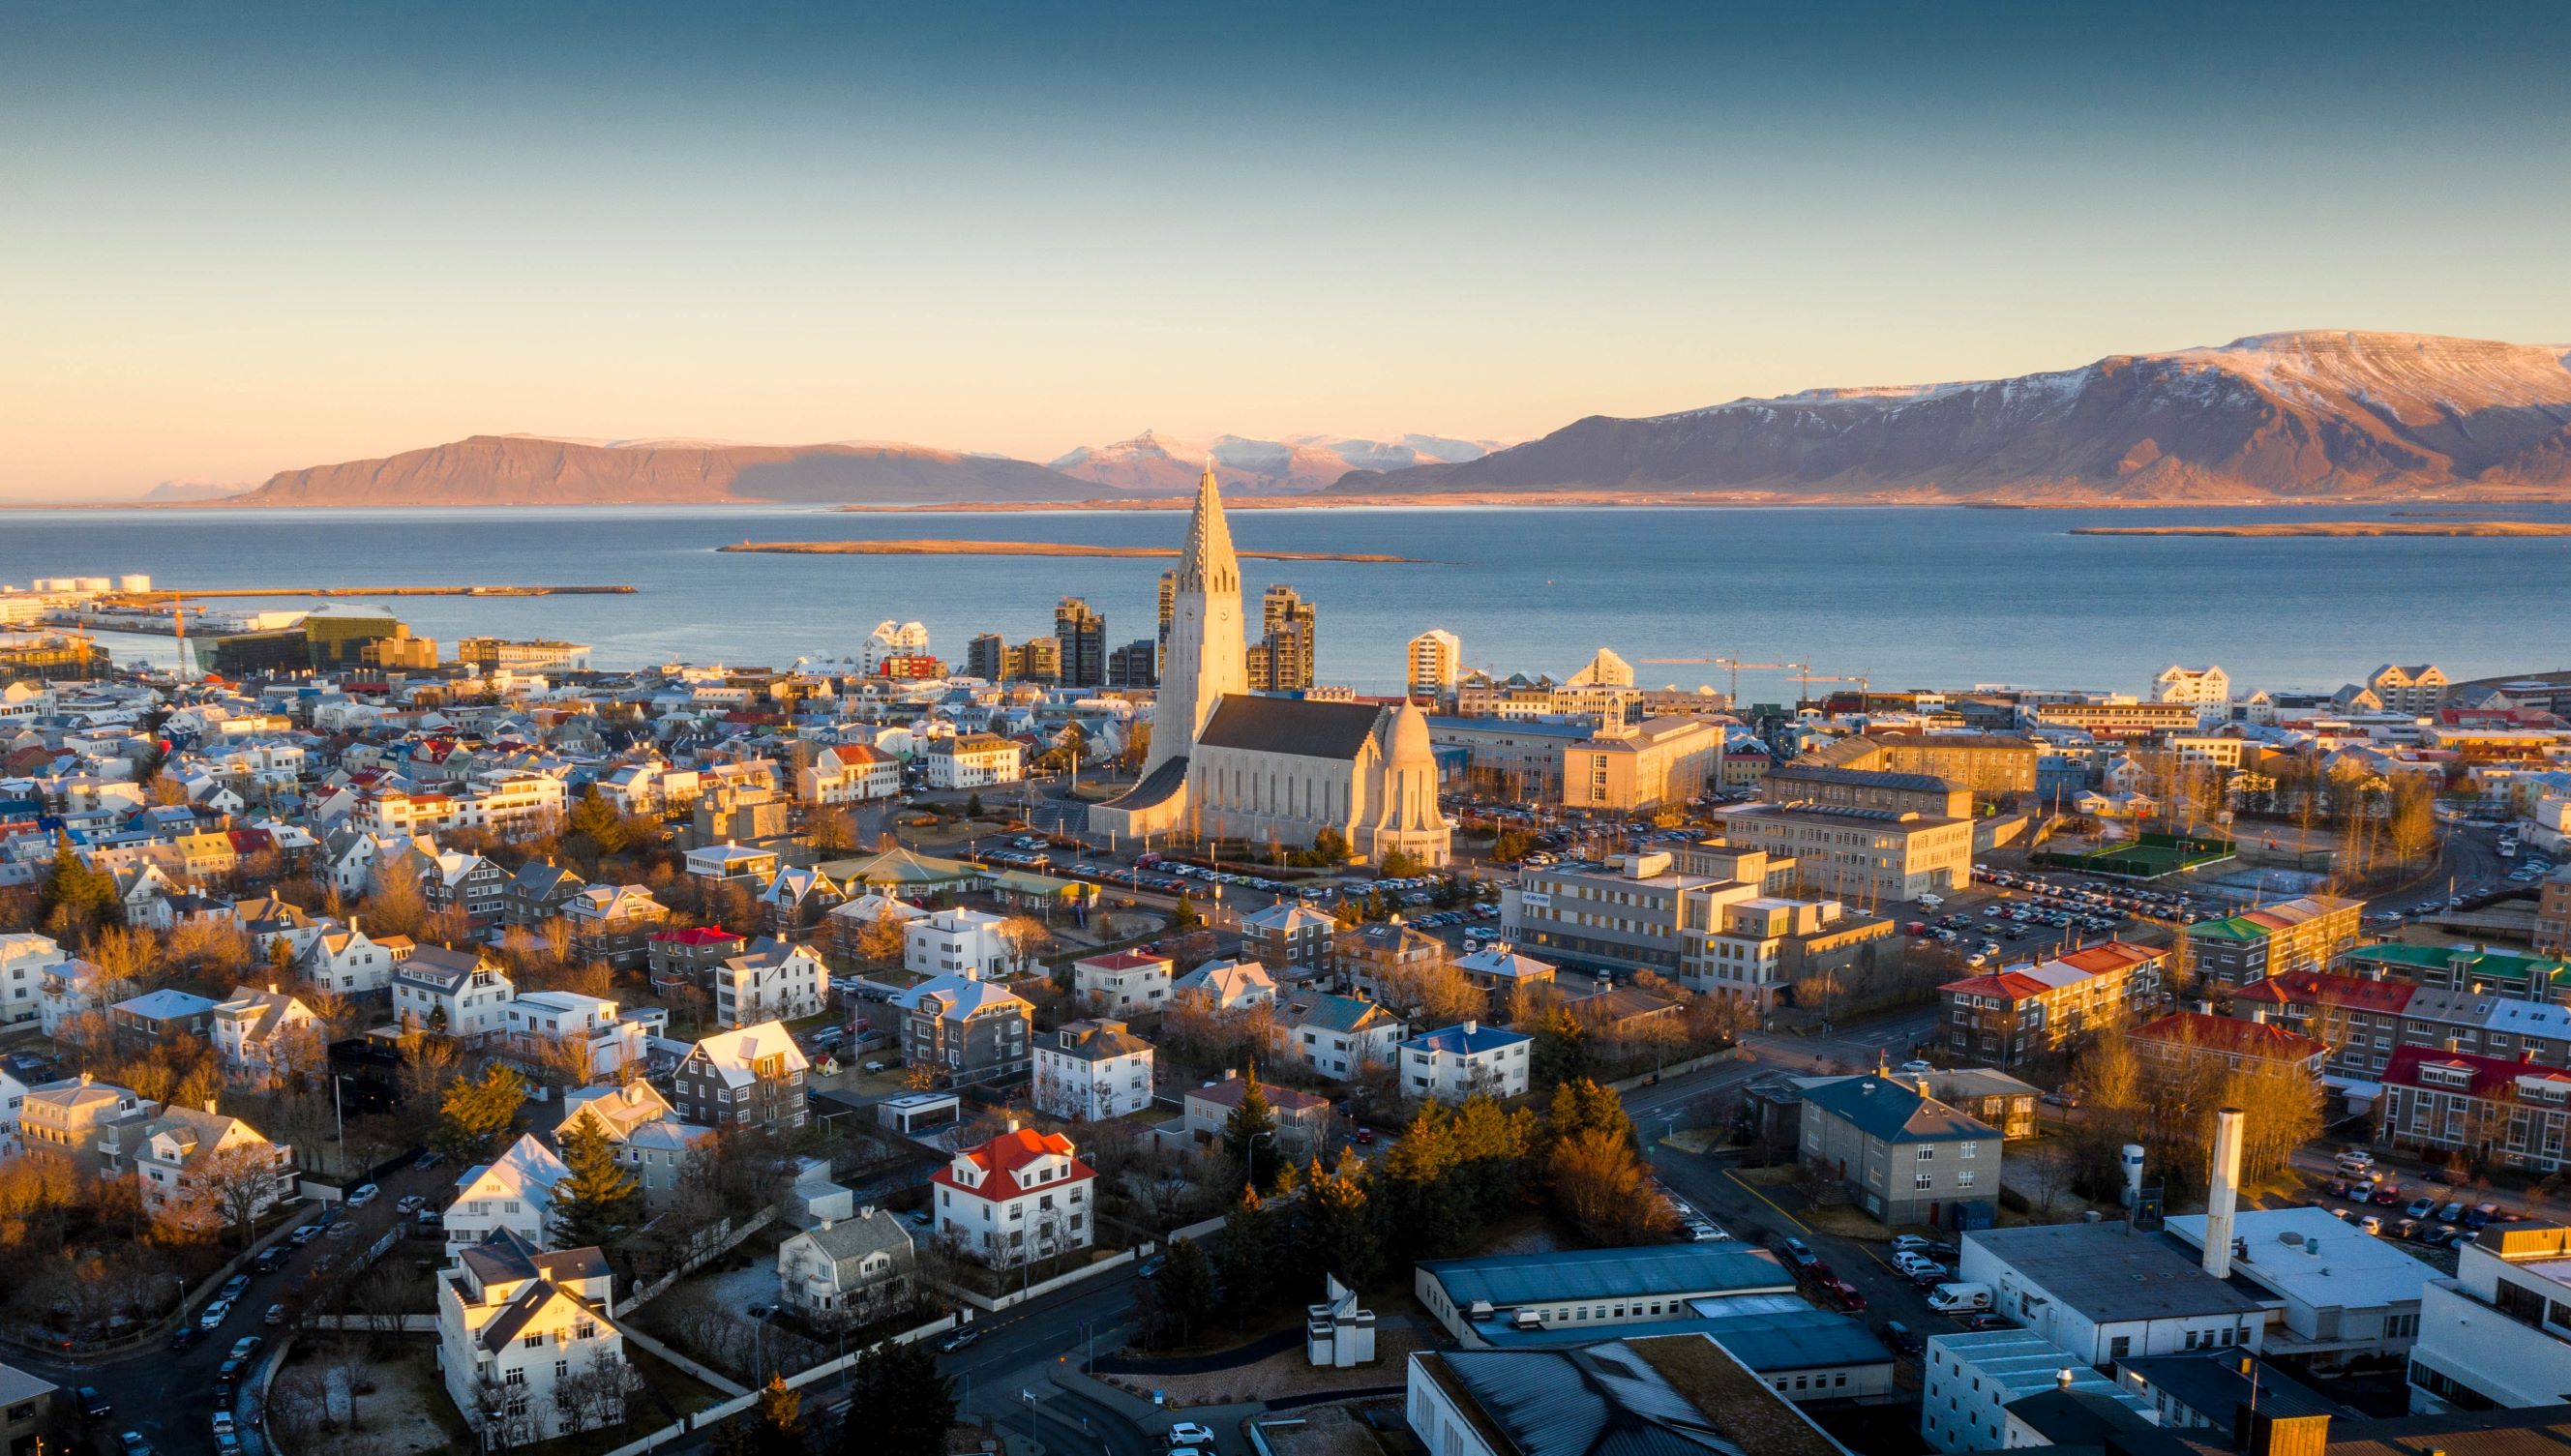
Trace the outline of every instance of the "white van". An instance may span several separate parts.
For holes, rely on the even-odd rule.
[[[1943,906],[1944,898],[1932,892],[1919,895],[1914,902],[1923,909],[1933,911]]]
[[[1927,1296],[1926,1303],[1934,1311],[1949,1314],[1962,1314],[1988,1310],[1992,1303],[1992,1290],[1988,1284],[1977,1282],[1948,1282],[1937,1285]]]

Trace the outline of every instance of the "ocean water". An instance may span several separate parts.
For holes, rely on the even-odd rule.
[[[1423,564],[1243,562],[1248,614],[1267,583],[1288,582],[1317,606],[1320,678],[1374,692],[1398,688],[1406,640],[1435,626],[1458,634],[1470,666],[1564,676],[1605,645],[1634,661],[1642,683],[1728,686],[1725,669],[1645,658],[1807,663],[1815,676],[1867,677],[1876,688],[2012,683],[2140,691],[2169,663],[2222,664],[2243,687],[2327,691],[2387,661],[2438,663],[2457,678],[2571,666],[2571,539],[2272,539],[2075,537],[2072,526],[2382,518],[2387,507],[2283,510],[2044,511],[1907,508],[1286,510],[1233,512],[1240,549],[1401,553]],[[564,638],[593,645],[593,666],[622,667],[677,660],[774,666],[850,653],[879,620],[924,621],[938,655],[957,660],[972,634],[1047,635],[1056,599],[1077,594],[1106,614],[1111,644],[1153,635],[1158,560],[718,554],[729,541],[949,537],[1177,546],[1185,518],[1176,512],[849,514],[807,507],[703,507],[478,511],[81,511],[0,513],[0,579],[149,572],[164,588],[567,584],[630,584],[634,596],[386,601],[420,635]],[[1787,673],[1743,673],[1743,698],[1770,702],[1794,691]],[[119,656],[171,657],[169,639],[113,636]],[[2571,521],[2571,506],[2470,510],[2470,515]]]

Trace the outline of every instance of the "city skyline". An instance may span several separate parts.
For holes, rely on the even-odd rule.
[[[23,143],[0,166],[25,218],[0,250],[31,288],[13,305],[0,500],[108,499],[174,479],[253,484],[274,471],[500,432],[800,443],[866,437],[1039,460],[1140,432],[1528,438],[1589,414],[1644,415],[1810,387],[2000,376],[2289,328],[2380,328],[2529,341],[2571,338],[2571,295],[2551,261],[2565,206],[2550,190],[2507,191],[2571,161],[2561,35],[2537,10],[2483,9],[2421,31],[2398,10],[1838,12],[1826,31],[1789,15],[1642,10],[1602,19],[1517,10],[1280,18],[1129,9],[1107,18],[1040,7],[857,18],[789,7],[712,21],[688,12],[442,10],[435,22],[277,6],[256,14],[19,12],[1,26],[0,112]]]

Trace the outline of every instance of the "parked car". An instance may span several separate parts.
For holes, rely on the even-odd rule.
[[[83,1415],[92,1419],[104,1418],[112,1413],[112,1405],[96,1387],[85,1385],[77,1389],[78,1404]]]
[[[413,1213],[426,1206],[426,1199],[419,1195],[410,1195],[398,1200],[394,1206],[396,1213],[406,1215]]]
[[[1928,1237],[1915,1234],[1900,1234],[1890,1239],[1890,1247],[1896,1254],[1906,1252],[1924,1252],[1936,1241]]]
[[[1182,1422],[1171,1427],[1168,1437],[1170,1445],[1211,1445],[1216,1441],[1215,1433],[1210,1427],[1194,1422]]]
[[[376,1185],[369,1183],[359,1186],[349,1194],[346,1201],[349,1209],[362,1208],[370,1204],[378,1195],[379,1191]]]
[[[256,1335],[248,1335],[237,1340],[230,1351],[230,1358],[247,1361],[256,1355],[264,1343],[263,1337]]]
[[[293,1245],[299,1247],[307,1244],[321,1233],[321,1225],[314,1223],[306,1223],[296,1228],[289,1236],[289,1242]]]
[[[1136,1270],[1138,1277],[1151,1278],[1156,1277],[1167,1265],[1167,1255],[1157,1253],[1139,1263]]]
[[[2412,1201],[2403,1211],[2405,1216],[2413,1220],[2427,1218],[2436,1209],[2437,1205],[2433,1199],[2421,1198]]]
[[[210,1333],[219,1328],[231,1312],[232,1306],[228,1301],[218,1300],[207,1307],[200,1319],[199,1328],[203,1331]]]
[[[1789,1263],[1797,1268],[1807,1268],[1817,1263],[1818,1259],[1809,1246],[1800,1238],[1789,1236],[1780,1241],[1779,1248]]]
[[[1964,1320],[1965,1329],[1972,1332],[2013,1329],[2018,1327],[2014,1322],[1998,1314],[1988,1312],[1975,1314]]]
[[[1925,1344],[1919,1336],[1900,1321],[1887,1321],[1880,1332],[1887,1343],[1898,1352],[1906,1354],[1918,1354]]]
[[[2396,1182],[2387,1182],[2378,1188],[2372,1197],[2371,1202],[2376,1205],[2389,1208],[2397,1206],[2401,1200],[2401,1188]]]
[[[286,1310],[284,1303],[276,1302],[268,1305],[262,1317],[262,1323],[269,1326],[277,1326],[285,1320]]]
[[[2382,1231],[2383,1227],[2382,1219],[2377,1215],[2367,1214],[2360,1221],[2358,1225],[2361,1231],[2367,1234],[2379,1235]]]
[[[977,1329],[968,1327],[952,1334],[938,1344],[937,1348],[942,1353],[954,1353],[969,1347],[980,1340],[981,1332]]]

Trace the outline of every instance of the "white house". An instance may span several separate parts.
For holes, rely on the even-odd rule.
[[[388,937],[380,942],[364,934],[354,916],[343,926],[327,922],[306,941],[294,964],[298,977],[315,988],[344,995],[358,995],[381,991],[392,985],[394,972],[413,947],[408,937]]]
[[[1155,1056],[1153,1046],[1132,1034],[1123,1021],[1100,1019],[1071,1022],[1034,1040],[1031,1099],[1038,1110],[1055,1117],[1075,1121],[1095,1121],[1141,1113],[1152,1106]]]
[[[964,733],[936,739],[929,744],[926,760],[928,785],[937,789],[967,789],[1018,782],[1024,778],[1023,747],[1017,741],[986,733]]]
[[[809,766],[795,771],[795,795],[807,803],[840,804],[894,797],[901,791],[901,769],[899,760],[890,754],[864,744],[842,744],[820,749]]]
[[[509,1229],[535,1248],[551,1246],[554,1188],[571,1175],[559,1157],[532,1135],[522,1135],[492,1163],[471,1166],[456,1181],[457,1193],[443,1214],[449,1256],[483,1241],[496,1229]]]
[[[1404,1098],[1459,1103],[1476,1094],[1504,1098],[1520,1095],[1529,1089],[1531,1036],[1470,1021],[1414,1037],[1399,1044],[1399,1086]]]
[[[1131,1015],[1165,1010],[1171,996],[1173,963],[1168,957],[1127,949],[1080,959],[1073,963],[1073,991],[1079,1005],[1099,1015]]]
[[[606,1136],[614,1148],[617,1162],[637,1179],[649,1206],[667,1201],[713,1131],[681,1120],[668,1100],[648,1082],[638,1080],[621,1084],[592,1086],[570,1092],[565,1099],[566,1111],[556,1137],[585,1125]]]
[[[393,1011],[396,1025],[465,1040],[498,1034],[506,1030],[506,1006],[514,997],[514,985],[499,963],[477,952],[427,945],[416,949],[398,965],[393,977]]]
[[[1077,1159],[1075,1146],[1065,1137],[1018,1128],[1013,1118],[1006,1132],[977,1147],[963,1151],[931,1177],[936,1193],[936,1234],[955,1248],[997,1267],[1091,1246],[1094,1240],[1093,1171]]]
[[[318,1018],[293,995],[278,992],[275,988],[240,987],[214,1008],[211,1029],[215,1045],[225,1061],[228,1076],[263,1085],[290,1054],[286,1049],[290,1039],[307,1039],[307,1053],[320,1052]],[[302,1071],[319,1072],[318,1056],[308,1056]]]
[[[0,1026],[44,1020],[44,990],[46,973],[62,966],[68,959],[56,941],[42,934],[27,932],[0,934]]]
[[[1006,977],[1022,963],[1017,946],[1001,929],[1005,918],[990,913],[960,908],[940,911],[909,924],[905,930],[904,966],[908,971],[927,976],[958,974],[977,979]]]
[[[898,1217],[869,1206],[847,1217],[826,1218],[790,1236],[778,1246],[776,1265],[779,1303],[820,1327],[860,1323],[897,1309],[908,1296],[917,1264],[912,1236]]]
[[[550,1065],[563,1065],[558,1049],[575,1042],[586,1046],[587,1079],[592,1081],[616,1078],[628,1067],[640,1068],[644,1061],[646,1036],[642,1024],[620,1018],[617,1001],[566,991],[540,991],[520,994],[505,1005],[507,1043],[520,1057]]]
[[[606,1258],[596,1246],[547,1252],[505,1230],[460,1251],[453,1265],[438,1274],[438,1361],[449,1396],[489,1447],[513,1446],[623,1422],[625,1397],[639,1382],[625,1362],[622,1333],[614,1322],[614,1278]]]
[[[770,1021],[789,1021],[815,1015],[827,1009],[828,967],[812,949],[770,937],[753,942],[743,953],[724,960],[712,970],[716,1025],[730,1029]]]
[[[1395,1065],[1404,1025],[1376,1004],[1359,998],[1318,993],[1292,1002],[1278,1019],[1289,1051],[1325,1076],[1346,1081],[1368,1064]]]
[[[245,1209],[253,1218],[272,1208],[289,1190],[291,1155],[237,1118],[218,1114],[211,1100],[203,1110],[170,1105],[137,1128],[115,1130],[119,1145],[132,1138],[134,1168],[146,1212],[204,1226],[220,1226],[238,1220]]]
[[[1211,1011],[1228,1012],[1275,1004],[1277,997],[1277,984],[1266,966],[1256,961],[1213,960],[1178,979],[1173,988],[1173,1000],[1189,1001]]]

